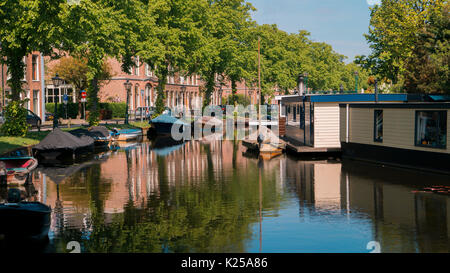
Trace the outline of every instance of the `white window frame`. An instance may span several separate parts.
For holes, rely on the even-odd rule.
[[[32,75],[31,80],[32,78],[32,81],[36,82],[40,81],[39,72],[40,72],[39,69],[39,55],[34,55],[33,53],[31,61],[32,67],[32,72],[31,70]],[[33,60],[36,59],[35,66],[36,64],[36,79],[33,79],[34,74],[33,73]]]

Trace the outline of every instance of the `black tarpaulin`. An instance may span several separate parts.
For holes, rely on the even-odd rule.
[[[88,136],[84,136],[78,137],[69,133],[63,131],[58,128],[56,128],[39,143],[33,149],[42,151],[45,150],[50,150],[63,149],[74,150],[90,146],[94,144],[94,139]]]
[[[91,137],[95,139],[102,138],[106,138],[110,136],[109,130],[105,127],[101,126],[95,126],[88,129],[86,129],[82,128],[70,131],[71,134],[76,136],[79,137],[83,136],[87,136]]]

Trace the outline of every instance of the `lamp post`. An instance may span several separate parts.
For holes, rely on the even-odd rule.
[[[355,92],[358,93],[358,84],[359,78],[358,80],[359,72],[357,71],[354,72],[355,78]]]
[[[55,100],[55,104],[53,122],[53,129],[58,127],[58,120],[57,105],[59,98],[59,94],[57,99],[56,97]],[[63,79],[61,79],[56,73],[55,77],[52,78],[52,81],[54,88],[59,88],[63,83]],[[60,93],[59,91],[58,94]]]
[[[125,124],[129,124],[129,113],[128,115],[129,107],[129,96],[132,86],[128,79],[124,84],[124,85],[126,92],[126,107],[125,120]]]

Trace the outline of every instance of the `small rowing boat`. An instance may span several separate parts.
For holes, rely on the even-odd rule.
[[[11,181],[15,179],[18,180],[24,180],[29,173],[35,169],[38,165],[38,160],[33,157],[29,156],[19,156],[15,157],[6,157],[0,158],[0,176],[7,176],[7,181]]]
[[[112,135],[114,140],[117,141],[131,141],[136,140],[143,135],[141,129],[125,129],[119,130],[115,129]]]
[[[105,127],[101,126],[92,126],[94,127],[86,128],[88,129],[82,128],[70,131],[71,134],[78,137],[86,136],[90,137],[94,139],[94,144],[97,146],[101,146],[108,145],[111,140],[111,134],[109,130]]]
[[[253,151],[258,152],[260,157],[267,160],[273,158],[282,154],[286,147],[286,143],[273,133],[273,131],[264,126],[260,126],[259,130],[250,135],[247,139],[243,140],[243,145],[248,148],[249,151]]]

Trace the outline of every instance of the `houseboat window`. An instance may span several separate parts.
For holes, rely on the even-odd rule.
[[[374,141],[377,142],[382,142],[383,140],[383,110],[375,110],[374,113]]]
[[[447,111],[416,111],[416,127],[415,146],[422,146],[434,148],[446,148],[447,116]]]

